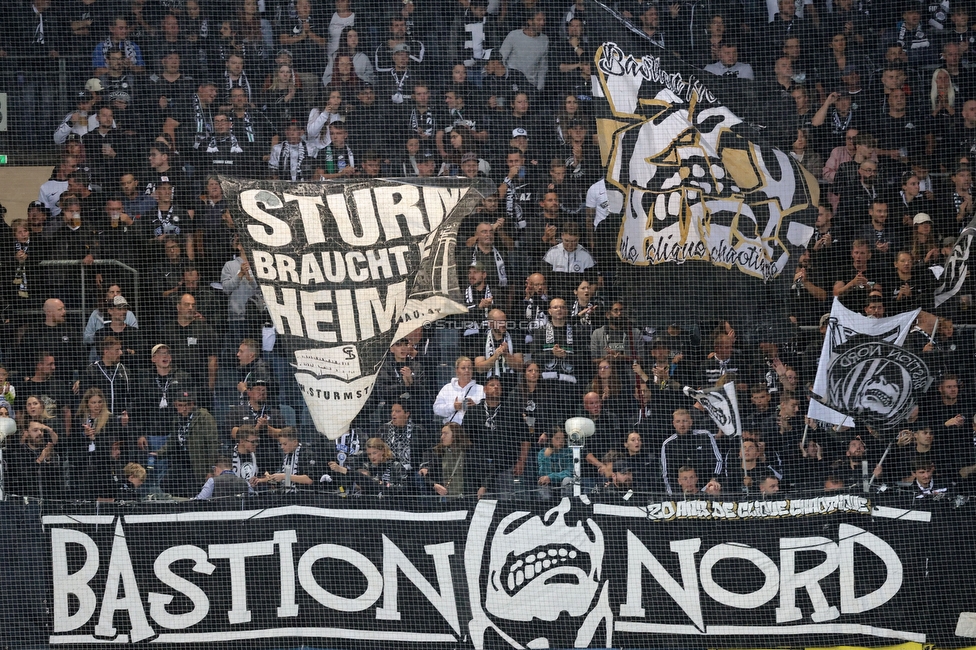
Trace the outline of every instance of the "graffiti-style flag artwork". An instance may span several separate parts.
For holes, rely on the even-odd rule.
[[[767,281],[778,276],[798,249],[805,247],[811,235],[819,196],[817,181],[784,151],[764,144],[760,129],[740,118],[716,92],[724,80],[691,66],[648,41],[632,52],[623,41],[636,42],[622,18],[598,3],[610,17],[610,33],[619,42],[604,42],[597,50],[595,64],[599,92],[608,100],[611,117],[598,119],[598,133],[607,171],[607,188],[624,207],[616,250],[622,261],[639,266],[702,261]]]

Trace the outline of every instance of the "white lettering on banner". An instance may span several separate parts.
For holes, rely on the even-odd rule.
[[[161,625],[169,629],[184,629],[203,621],[210,611],[210,603],[205,591],[192,582],[174,573],[170,568],[173,563],[182,560],[190,560],[194,562],[192,569],[196,573],[211,575],[216,568],[208,559],[207,552],[196,546],[186,545],[169,548],[158,555],[154,563],[154,572],[161,582],[175,591],[184,595],[191,601],[192,609],[182,614],[170,614],[165,607],[174,599],[174,595],[151,592],[147,595],[150,606],[150,616]]]
[[[744,609],[757,608],[769,602],[779,593],[781,601],[776,609],[776,623],[786,623],[803,619],[803,613],[796,603],[796,591],[805,590],[813,609],[809,618],[816,623],[837,619],[841,614],[857,614],[879,607],[893,598],[901,588],[903,569],[897,554],[886,542],[858,527],[842,524],[839,528],[839,544],[823,537],[780,538],[780,567],[762,551],[740,544],[719,544],[709,549],[702,557],[696,570],[695,557],[701,546],[701,539],[670,541],[670,549],[678,558],[681,582],[670,575],[658,559],[631,530],[627,534],[627,550],[628,564],[626,598],[619,611],[620,618],[645,618],[643,574],[645,568],[662,589],[682,610],[698,630],[705,632],[699,585],[708,597],[724,605]],[[754,593],[744,594],[728,590],[713,579],[712,570],[717,563],[727,559],[737,559],[753,564],[766,577],[763,586]],[[874,591],[859,598],[855,597],[854,560],[853,544],[860,544],[884,563],[887,574],[884,583]],[[841,608],[829,603],[821,583],[839,569]],[[825,557],[822,562],[802,572],[796,572],[796,556],[801,553],[819,553]]]
[[[299,263],[291,256],[278,253],[273,254],[259,249],[252,250],[256,278],[260,281],[288,282],[305,286],[319,284],[344,282],[347,278],[353,282],[377,282],[405,276],[411,272],[405,256],[410,249],[406,244],[382,249],[365,249],[343,253],[337,251],[323,252],[317,257],[310,253],[304,254]]]
[[[777,518],[844,513],[868,514],[872,512],[870,501],[864,497],[848,494],[825,497],[772,501],[755,501],[723,502],[699,500],[690,501],[651,503],[644,506],[623,506],[608,504],[595,504],[594,513],[645,519],[652,521],[669,521],[677,519],[721,519],[725,520]]]
[[[380,332],[387,332],[400,317],[407,302],[407,284],[405,280],[386,286],[385,304],[378,287],[366,287],[354,290],[344,289],[312,291],[300,291],[286,287],[278,289],[270,285],[261,285],[264,298],[276,330],[282,334],[290,334],[328,343],[352,343],[368,340]],[[334,305],[334,309],[327,306]]]
[[[398,218],[402,218],[406,224],[406,234],[412,237],[423,235],[435,229],[467,193],[468,188],[419,187],[412,185],[378,186],[356,190],[351,193],[353,213],[345,195],[341,193],[326,194],[324,202],[320,195],[304,196],[284,193],[280,196],[268,190],[246,190],[240,193],[240,205],[245,213],[260,224],[247,224],[247,232],[257,244],[272,248],[287,246],[293,242],[295,235],[287,222],[269,212],[285,209],[287,203],[296,203],[300,217],[305,243],[312,245],[327,242],[328,234],[323,226],[323,217],[331,219],[340,238],[349,246],[366,247],[372,246],[382,238],[387,242],[405,237]]]
[[[328,637],[396,642],[459,642],[465,635],[478,650],[488,645],[481,628],[492,628],[516,647],[528,647],[511,625],[555,620],[564,614],[579,624],[578,647],[587,647],[597,624],[605,624],[607,648],[613,632],[674,635],[857,634],[924,642],[926,634],[878,627],[856,617],[884,606],[899,594],[904,578],[903,561],[885,540],[858,526],[838,523],[835,539],[819,536],[775,538],[761,549],[737,540],[705,544],[700,537],[660,541],[660,530],[645,522],[638,531],[624,527],[607,536],[593,513],[572,516],[568,498],[545,517],[517,510],[501,519],[484,500],[475,508],[464,544],[465,587],[454,582],[462,573],[452,566],[458,540],[426,534],[432,543],[401,547],[385,533],[400,522],[461,522],[468,513],[424,513],[284,507],[257,511],[209,512],[126,516],[127,530],[147,524],[160,527],[300,516],[323,517],[339,525],[373,518],[391,527],[378,529],[362,549],[334,543],[318,543],[323,527],[303,539],[294,528],[266,529],[259,539],[202,547],[184,544],[131,556],[120,516],[112,528],[108,565],[100,565],[98,544],[75,523],[61,522],[51,529],[53,613],[51,644],[142,641],[193,643],[244,638],[309,637],[328,629]],[[708,623],[720,606],[744,615],[761,607],[776,620],[772,625]],[[330,612],[362,613],[346,623],[349,629],[317,627],[319,619]],[[726,582],[743,573],[750,564],[761,576],[746,593]],[[688,620],[664,620],[661,598],[670,598]],[[418,632],[416,616],[401,616],[402,586],[409,592],[411,613],[420,614],[427,628]],[[469,598],[472,619],[462,620],[457,601]],[[261,572],[261,593],[273,595],[256,599],[256,565],[276,575]],[[667,503],[657,504],[675,516],[684,508]],[[742,504],[722,503],[722,511],[743,511]],[[558,575],[576,575],[576,583],[553,580]],[[352,593],[329,586],[359,584]],[[789,512],[784,501],[774,511]],[[218,560],[229,561],[218,573]],[[615,592],[624,602],[609,600]]]
[[[297,582],[308,595],[327,608],[343,612],[363,611],[375,605],[382,595],[384,604],[375,611],[376,620],[401,621],[398,605],[398,578],[401,573],[420,592],[457,634],[461,629],[450,562],[455,547],[453,541],[423,546],[433,560],[436,582],[432,583],[391,540],[383,536],[383,573],[365,556],[353,549],[335,544],[318,544],[304,551],[297,563]],[[229,559],[231,606],[226,619],[232,625],[248,624],[252,618],[247,599],[247,558],[279,554],[280,605],[275,610],[277,618],[297,617],[295,554],[293,548],[298,542],[296,530],[280,530],[268,541],[210,545],[206,551],[197,546],[181,545],[162,550],[153,563],[153,575],[174,593],[149,592],[147,599],[151,619],[167,630],[184,630],[203,621],[212,611],[206,588],[214,589],[213,583],[197,584],[174,572],[173,563],[191,560],[193,572],[210,577],[217,567],[210,560]],[[51,530],[54,598],[54,633],[70,632],[89,624],[99,604],[98,597],[90,585],[99,570],[99,550],[94,540],[83,532],[55,527]],[[95,633],[97,637],[112,638],[118,636],[113,622],[117,613],[126,612],[131,629],[128,636],[134,643],[157,635],[146,615],[120,519],[116,525],[106,583]],[[341,560],[360,573],[367,583],[364,592],[355,598],[345,598],[331,593],[317,583],[313,570],[314,563],[325,558]],[[84,561],[80,570],[68,573],[68,545],[77,545],[84,549]],[[165,610],[176,595],[182,595],[191,602],[190,609],[180,615]],[[404,640],[421,641],[420,635],[404,632]],[[70,596],[78,601],[77,611],[70,613]],[[124,591],[124,597],[117,596],[120,585]]]

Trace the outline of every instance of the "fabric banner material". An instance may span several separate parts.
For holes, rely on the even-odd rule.
[[[609,103],[611,117],[598,120],[598,132],[606,165],[608,192],[622,193],[623,215],[618,241],[618,255],[626,263],[641,265],[702,261],[767,281],[779,275],[798,250],[806,246],[812,234],[819,196],[817,181],[785,152],[763,143],[760,131],[736,115],[714,90],[722,85],[718,78],[686,64],[672,54],[646,41],[637,51],[622,42],[605,42],[596,50],[595,67],[602,92]]]
[[[696,400],[706,411],[725,436],[740,436],[742,432],[741,420],[737,400],[735,384],[731,381],[726,383],[720,388],[708,390],[697,390],[686,385],[683,390],[684,394]]]
[[[369,397],[378,372],[392,342],[423,325],[448,316],[467,312],[457,281],[455,250],[458,225],[478,204],[481,195],[466,181],[446,179],[421,183],[406,179],[377,179],[358,181],[309,183],[241,180],[221,177],[221,183],[277,333],[277,342],[291,355],[297,381],[317,430],[333,440],[344,434]]]
[[[976,218],[974,218],[962,231],[954,244],[952,252],[948,258],[943,272],[940,277],[941,283],[936,289],[934,303],[936,307],[958,294],[963,287],[970,274],[969,265],[972,244],[976,231]]]
[[[223,642],[256,648],[296,646],[351,648],[767,647],[925,643],[936,639],[959,646],[972,642],[954,634],[964,612],[934,598],[941,586],[931,579],[930,559],[940,552],[933,512],[879,505],[861,496],[845,495],[761,501],[709,500],[595,503],[564,499],[546,506],[487,500],[447,503],[329,500],[271,504],[245,502],[230,510],[191,507],[103,508],[96,514],[63,513],[42,517],[50,555],[47,628],[50,646],[131,643],[200,648]],[[934,625],[927,611],[943,605],[948,609],[941,627]]]
[[[834,298],[813,389],[814,397],[808,410],[808,417],[833,424],[852,427],[859,422],[879,429],[894,430],[912,413],[920,396],[928,390],[933,380],[927,365],[920,357],[902,347],[921,310],[917,310],[879,319],[868,317],[851,311]]]

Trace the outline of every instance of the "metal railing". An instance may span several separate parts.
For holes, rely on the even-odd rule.
[[[80,313],[82,317],[82,324],[84,328],[85,316],[89,310],[87,306],[86,275],[85,270],[91,266],[114,266],[132,275],[132,291],[128,292],[132,294],[131,301],[127,295],[127,301],[132,305],[133,310],[137,310],[139,305],[139,271],[116,259],[95,259],[90,265],[84,263],[80,260],[44,260],[38,264],[42,268],[78,266],[80,275],[81,297]],[[68,310],[70,314],[74,310]]]

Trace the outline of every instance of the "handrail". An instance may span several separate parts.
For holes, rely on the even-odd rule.
[[[118,260],[112,259],[96,259],[90,264],[86,264],[80,260],[47,260],[41,261],[38,265],[42,267],[83,266],[115,266],[129,273],[133,276],[134,282],[132,294],[133,298],[129,303],[138,309],[139,305],[139,271]],[[83,317],[87,313],[85,283],[85,273],[81,272],[81,313]],[[130,298],[126,296],[127,300]]]

